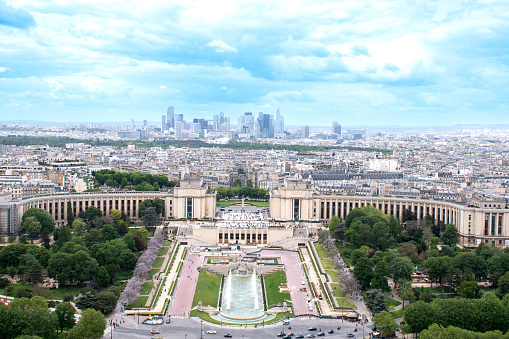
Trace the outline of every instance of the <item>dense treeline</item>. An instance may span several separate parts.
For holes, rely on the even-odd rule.
[[[270,196],[268,190],[258,188],[254,188],[250,179],[247,181],[247,185],[245,187],[241,187],[241,182],[238,178],[234,185],[236,186],[230,188],[218,187],[216,188],[217,192],[217,200],[232,198],[237,197],[243,197],[247,199],[253,199],[268,200]]]
[[[81,220],[70,216],[71,226],[64,225],[53,231],[53,244],[49,236],[48,228],[40,228],[42,246],[24,243],[15,243],[0,249],[0,271],[14,277],[16,274],[24,282],[31,285],[42,283],[45,274],[58,281],[60,286],[69,285],[85,286],[80,292],[83,296],[76,301],[76,305],[82,309],[93,308],[104,313],[110,312],[115,306],[121,287],[115,281],[129,276],[136,264],[140,253],[146,248],[149,234],[145,229],[129,229],[129,219],[118,210],[112,209],[109,216],[103,216],[101,211],[92,205],[87,210],[80,212]],[[49,214],[41,209],[28,209],[23,218],[23,227],[46,220]],[[15,297],[27,297],[49,293],[44,288],[26,288],[18,287],[15,291]],[[143,205],[154,213],[161,209],[160,202],[154,200],[143,201]],[[7,286],[7,290],[13,290],[13,286]],[[68,296],[71,301],[73,296]]]
[[[107,146],[124,147],[130,144],[136,143],[138,147],[146,148],[153,147],[159,147],[166,148],[170,146],[180,148],[189,146],[191,148],[212,147],[236,149],[241,150],[282,150],[295,151],[300,153],[304,153],[316,151],[343,150],[375,152],[381,152],[385,154],[392,154],[391,150],[382,149],[373,147],[365,148],[359,147],[341,146],[337,145],[328,147],[322,146],[295,145],[262,143],[254,143],[231,140],[226,144],[211,144],[202,140],[194,139],[190,140],[164,139],[156,139],[152,141],[138,140],[79,139],[67,137],[41,136],[15,136],[4,136],[0,137],[0,144],[21,146],[36,145],[48,145],[54,147],[65,147],[65,143],[82,143],[89,144],[93,146]]]
[[[386,335],[394,334],[394,322],[383,311],[387,309],[383,292],[397,292],[403,301],[416,301],[405,308],[404,317],[408,325],[405,330],[410,334],[423,331],[433,324],[438,324],[424,334],[432,337],[430,333],[442,333],[469,331],[500,331],[504,333],[509,330],[509,293],[509,256],[509,249],[503,249],[483,243],[474,249],[457,248],[458,232],[454,225],[435,222],[431,216],[427,216],[422,220],[416,220],[415,214],[409,210],[404,210],[402,223],[393,217],[389,217],[370,205],[352,210],[343,222],[336,216],[332,217],[328,225],[330,234],[344,245],[340,246],[344,258],[354,267],[353,274],[361,288],[365,291],[366,301],[374,314],[379,314],[378,319]],[[416,266],[426,270],[432,286],[437,283],[440,289],[411,288],[412,275]],[[334,246],[333,241],[327,237],[329,233],[321,231],[318,235],[324,246]],[[489,280],[490,286],[480,290],[478,282]],[[388,277],[394,282],[394,291],[389,284]],[[345,241],[353,245],[345,246]],[[446,288],[449,294],[443,294]]]
[[[105,185],[111,187],[119,187],[123,189],[131,189],[137,191],[158,191],[162,188],[174,187],[179,181],[169,181],[166,175],[154,175],[138,172],[132,172],[130,173],[104,169],[105,170],[95,171],[91,173],[97,181],[98,185]]]

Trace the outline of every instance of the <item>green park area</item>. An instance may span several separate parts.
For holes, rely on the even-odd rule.
[[[160,257],[157,257],[153,265],[151,266],[154,268],[160,268],[162,266],[165,259],[166,258],[162,256],[158,256]]]
[[[279,287],[287,284],[286,274],[285,271],[281,270],[266,276],[264,279],[265,283],[265,288],[267,299],[268,308],[275,306],[282,306],[285,301],[289,302],[291,298],[289,293],[282,293],[279,291]]]
[[[206,306],[217,307],[220,286],[221,284],[221,277],[217,275],[202,269],[200,271],[195,293],[193,301],[193,307],[197,306],[199,301],[202,301],[202,306]]]
[[[140,294],[143,295],[148,295],[152,289],[154,285],[154,282],[149,281],[144,283],[141,286]]]
[[[166,256],[170,248],[169,246],[165,246],[163,247],[162,247],[158,255],[160,256],[164,256],[162,257]]]

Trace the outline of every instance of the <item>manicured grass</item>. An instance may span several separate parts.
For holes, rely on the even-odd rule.
[[[315,242],[313,243],[316,249],[317,253],[320,258],[326,258],[328,257],[327,252],[323,247],[323,245],[318,242]]]
[[[336,271],[332,270],[326,270],[326,272],[329,276],[332,282],[337,283],[339,282],[339,275]]]
[[[153,275],[157,275],[157,274],[160,270],[160,268],[154,268],[148,271],[148,278],[146,279],[150,280],[155,276]]]
[[[136,300],[125,308],[129,310],[131,309],[139,307],[145,307],[148,299],[148,296],[142,296],[137,300]]]
[[[166,256],[170,248],[171,247],[161,247],[161,249],[158,255],[161,256]]]
[[[404,309],[402,309],[392,312],[390,312],[391,316],[395,319],[398,318],[402,318],[404,315]]]
[[[337,301],[340,308],[345,308],[356,309],[356,306],[353,304],[349,302],[345,299],[341,298],[337,298]]]
[[[152,289],[154,285],[154,282],[144,282],[141,287],[140,294],[144,295],[148,295]]]
[[[401,305],[401,303],[391,298],[385,297],[385,300],[387,308],[389,308],[391,306],[397,307],[397,306]]]
[[[165,259],[166,258],[162,256],[158,256],[156,259],[156,260],[152,266],[154,268],[160,268],[162,266]]]
[[[290,300],[290,293],[279,293],[279,286],[287,283],[286,275],[285,271],[281,270],[269,275],[264,278],[265,282],[265,289],[266,291],[268,308],[278,305],[282,305],[286,300]]]
[[[244,203],[247,205],[253,205],[259,207],[269,207],[270,203],[267,201],[257,201],[245,200]],[[241,204],[242,202],[241,200],[232,200],[228,201],[217,201],[215,205],[220,207],[222,206],[226,207],[237,204]]]
[[[202,269],[200,271],[195,293],[193,301],[193,307],[198,305],[198,302],[201,301],[203,306],[208,306],[217,307],[218,298],[221,281],[221,277],[217,275]]]
[[[334,268],[334,264],[332,260],[325,258],[321,258],[320,260],[324,269],[332,269]]]
[[[345,294],[341,288],[339,284],[340,283],[331,283],[330,285],[334,294],[334,296],[339,297],[345,297]]]
[[[444,293],[449,293],[454,292],[451,288],[450,286],[444,286],[443,288],[439,286],[434,286],[436,287],[432,287],[418,288],[419,292],[438,293],[442,293],[442,288]]]

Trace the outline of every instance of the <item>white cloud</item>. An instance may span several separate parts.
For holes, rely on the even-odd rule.
[[[232,52],[237,53],[237,49],[235,47],[231,46],[224,42],[219,40],[214,40],[204,45],[208,47],[213,47],[217,53]]]
[[[0,72],[5,72],[10,69],[6,67],[0,67]]]

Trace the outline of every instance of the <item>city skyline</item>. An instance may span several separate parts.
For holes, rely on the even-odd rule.
[[[69,3],[30,1],[0,3],[0,47],[4,51],[0,64],[0,107],[2,121],[17,120],[112,122],[135,120],[159,121],[168,106],[174,106],[176,113],[195,118],[207,119],[222,112],[233,119],[232,126],[243,112],[274,114],[279,107],[287,125],[329,126],[333,120],[345,126],[449,126],[457,124],[509,124],[508,78],[508,20],[500,14],[507,12],[509,5],[503,2],[485,4],[454,1],[407,3],[384,1],[357,3],[337,1],[297,4],[291,8],[274,2],[240,3],[221,2],[212,4],[206,1],[129,4],[120,1],[97,4],[93,1]]]

